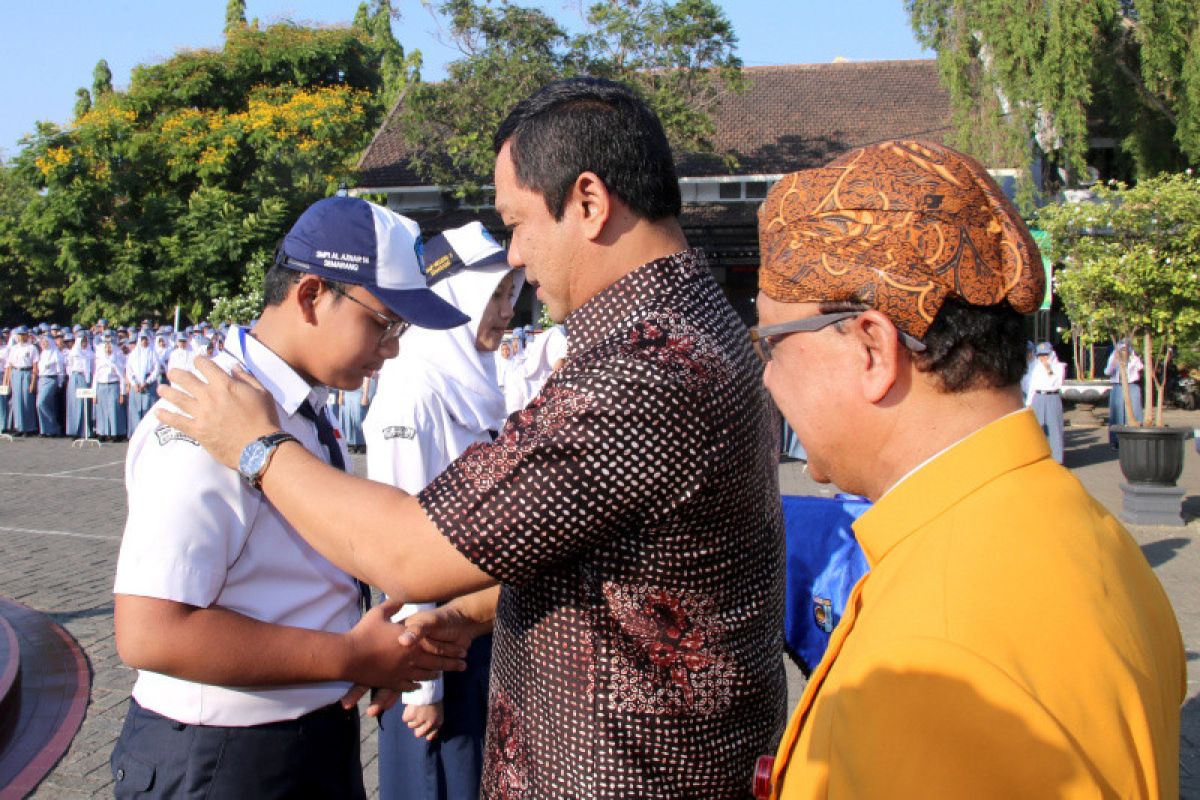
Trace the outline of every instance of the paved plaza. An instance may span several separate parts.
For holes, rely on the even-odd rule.
[[[113,637],[111,584],[125,513],[123,480],[124,444],[76,450],[67,439],[0,441],[0,594],[44,612],[68,630],[86,650],[94,675],[88,714],[68,753],[32,795],[36,798],[76,798],[112,795],[107,759],[122,724],[134,675],[117,657]],[[1183,796],[1200,798],[1200,607],[1200,458],[1189,443],[1181,485],[1186,489],[1185,516],[1190,520],[1186,528],[1130,528],[1172,599],[1183,633],[1189,661],[1188,699],[1184,709],[1181,767]],[[1090,413],[1073,411],[1067,431],[1067,464],[1099,500],[1116,512],[1121,504],[1119,468],[1104,429],[1096,426]],[[830,494],[834,491],[811,482],[800,463],[781,465],[781,489],[789,494]],[[375,722],[363,722],[363,760],[369,794],[377,795]],[[1200,428],[1200,412],[1173,412],[1167,422]],[[790,683],[793,704],[801,682],[793,671]],[[1088,670],[1087,664],[1063,664],[1064,669]],[[361,472],[365,465],[361,456],[356,457]]]

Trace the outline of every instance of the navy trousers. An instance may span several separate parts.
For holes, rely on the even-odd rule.
[[[145,709],[131,698],[129,712],[110,760],[116,798],[345,798],[365,800],[359,745],[359,722],[357,709],[346,711],[334,704],[294,720],[247,727],[186,725]]]

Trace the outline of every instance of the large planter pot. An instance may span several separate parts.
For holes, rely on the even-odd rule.
[[[1192,435],[1192,429],[1179,427],[1113,426],[1112,430],[1118,437],[1120,466],[1125,477],[1131,484],[1148,484],[1162,486],[1174,486],[1183,471],[1184,441]]]
[[[1186,523],[1181,514],[1184,489],[1175,485],[1182,471],[1185,440],[1193,434],[1190,428],[1112,426],[1118,440],[1120,465],[1127,482],[1121,484],[1123,498],[1121,519],[1134,524],[1180,527]]]

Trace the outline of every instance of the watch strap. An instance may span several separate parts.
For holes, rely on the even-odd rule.
[[[258,438],[256,441],[260,442],[266,449],[265,458],[259,470],[252,476],[248,476],[247,479],[252,487],[257,490],[261,490],[262,477],[265,473],[273,458],[275,450],[283,443],[290,441],[299,443],[298,439],[292,434],[282,431],[277,431]]]

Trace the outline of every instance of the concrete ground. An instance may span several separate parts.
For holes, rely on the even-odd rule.
[[[123,720],[134,675],[117,657],[113,640],[111,583],[125,514],[123,479],[124,444],[74,450],[68,440],[24,439],[0,443],[0,594],[45,612],[81,642],[95,672],[87,717],[64,758],[31,796],[42,799],[111,796],[111,780],[107,760]],[[1181,485],[1186,489],[1185,515],[1189,521],[1185,528],[1130,528],[1175,605],[1187,650],[1189,674],[1187,703],[1184,707],[1181,755],[1182,796],[1200,798],[1200,580],[1200,547],[1194,546],[1200,527],[1200,458],[1189,443]],[[1121,503],[1119,466],[1094,416],[1085,410],[1069,414],[1066,464],[1100,501],[1116,513]],[[799,461],[780,465],[781,488],[788,494],[832,494],[837,490],[811,482]],[[363,724],[364,775],[371,796],[377,796],[375,725],[368,721]],[[1200,412],[1173,412],[1167,422],[1200,428]],[[789,673],[790,704],[794,704],[804,682],[794,670]]]

